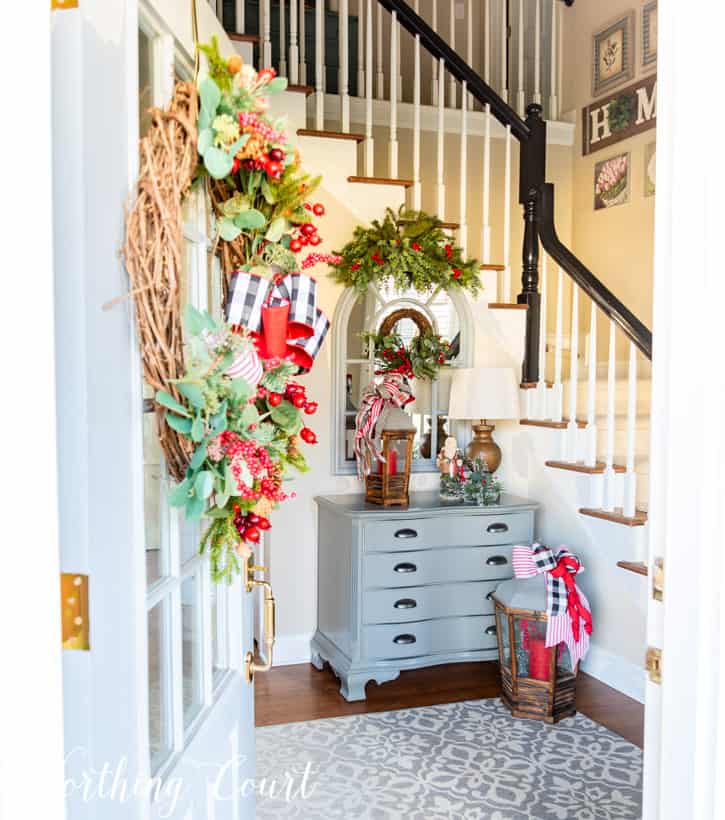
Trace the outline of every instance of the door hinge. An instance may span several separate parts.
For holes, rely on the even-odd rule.
[[[662,680],[662,650],[654,647],[648,647],[646,655],[645,667],[649,677],[650,681],[657,684],[661,684]]]
[[[654,600],[661,602],[663,601],[664,582],[664,559],[660,557],[661,558],[655,558],[653,563],[652,586],[652,596]]]
[[[90,650],[89,630],[89,598],[88,591],[89,579],[87,575],[76,573],[62,573],[60,578],[61,592],[61,605],[62,645],[63,649],[82,650],[86,651]]]

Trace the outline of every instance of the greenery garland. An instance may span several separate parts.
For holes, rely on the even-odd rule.
[[[473,259],[465,259],[462,252],[443,231],[443,223],[436,217],[420,211],[408,210],[403,206],[397,213],[388,208],[382,222],[374,220],[369,228],[358,226],[355,230],[353,239],[339,253],[341,260],[331,265],[333,269],[331,276],[339,283],[364,293],[371,283],[381,284],[390,280],[399,291],[411,288],[424,292],[440,287],[447,289],[462,288],[475,295],[481,288],[478,262]]]

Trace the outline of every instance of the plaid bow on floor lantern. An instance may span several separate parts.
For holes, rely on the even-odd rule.
[[[316,298],[317,285],[315,280],[306,274],[295,272],[282,276],[278,274],[271,280],[257,274],[241,270],[232,274],[227,310],[227,322],[246,327],[252,334],[262,359],[278,358],[290,360],[300,367],[302,373],[310,370],[330,327],[330,322],[322,311],[317,307]]]

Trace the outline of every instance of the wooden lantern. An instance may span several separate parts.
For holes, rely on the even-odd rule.
[[[409,502],[409,483],[414,439],[416,431],[409,416],[399,408],[390,408],[380,430],[376,430],[376,436],[383,458],[382,462],[377,461],[369,465],[370,470],[365,479],[365,498],[366,502],[388,506],[398,505],[407,506]]]
[[[575,691],[577,668],[572,666],[568,649],[564,643],[551,647],[544,646],[548,620],[546,586],[542,577],[510,580],[500,584],[493,596],[495,608],[502,690],[502,700],[513,716],[539,719],[552,724],[575,714]]]

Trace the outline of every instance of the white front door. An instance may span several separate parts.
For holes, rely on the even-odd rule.
[[[253,818],[254,747],[253,688],[243,676],[244,655],[252,646],[252,597],[240,582],[219,588],[211,584],[207,559],[197,554],[199,527],[189,525],[165,503],[169,487],[142,376],[131,300],[112,301],[129,289],[118,251],[123,239],[123,214],[136,174],[139,134],[145,126],[144,109],[167,103],[176,76],[189,79],[194,62],[177,37],[154,12],[126,0],[93,0],[60,4],[53,16],[53,146],[60,493],[61,570],[88,578],[90,650],[66,648],[63,658],[67,812],[69,820],[132,818],[202,818],[209,820]],[[219,308],[218,266],[208,266],[207,216],[203,193],[190,198],[185,211],[183,299],[210,310]]]

